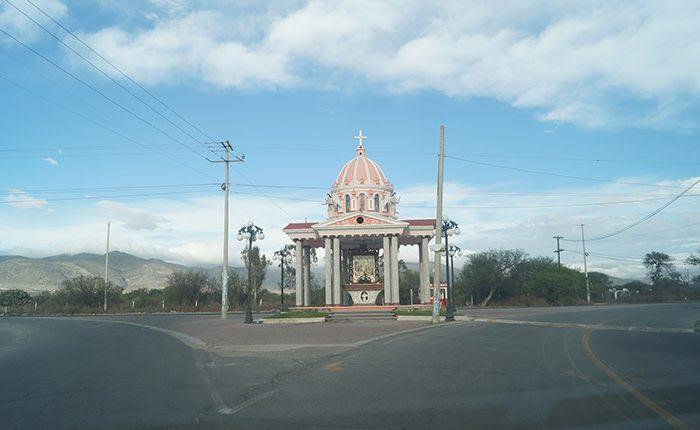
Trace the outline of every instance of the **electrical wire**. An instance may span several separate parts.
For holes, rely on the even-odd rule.
[[[171,188],[186,188],[219,186],[219,183],[196,183],[194,184],[173,184],[151,185],[135,185],[115,186],[93,187],[52,188],[37,188],[17,187],[0,191],[6,193],[21,191],[27,193],[54,194],[66,194],[82,192],[107,191],[124,190],[158,189]]]
[[[597,182],[612,183],[627,185],[666,188],[681,188],[676,186],[657,184],[633,182],[587,177],[562,174],[551,172],[541,171],[521,168],[477,161],[459,157],[445,155],[445,158],[456,160],[473,164],[527,173],[549,176],[561,177],[569,179],[584,180]]]
[[[184,144],[168,133],[156,125],[150,122],[124,106],[78,76],[58,64],[30,46],[26,44],[5,30],[0,27],[0,32],[28,50],[41,58],[45,61],[77,81],[119,108],[141,122],[147,125],[165,136],[182,147],[186,148],[191,152],[200,157],[207,160],[205,156]]]
[[[589,242],[601,240],[616,236],[641,224],[661,212],[683,196],[700,182],[699,178],[683,191],[661,206],[637,221],[622,228],[602,235],[596,236],[586,240]],[[564,241],[573,242],[582,242],[582,240],[567,239],[563,239]]]
[[[89,50],[96,55],[120,74],[155,100],[187,124],[205,137],[210,141],[216,140],[210,136],[180,114],[161,99],[140,84],[102,55],[60,22],[50,15],[43,9],[37,5],[31,0],[25,0],[45,16],[70,35]]]
[[[6,196],[4,200],[0,201],[0,204],[13,205],[28,203],[43,203],[51,201],[66,201],[85,200],[108,199],[128,198],[137,197],[147,197],[167,195],[196,194],[206,194],[214,192],[212,191],[179,191],[177,192],[142,193],[134,194],[106,195],[88,196],[67,197],[39,199],[35,198],[23,199],[15,200]]]
[[[111,127],[99,121],[95,120],[45,96],[7,77],[0,74],[1,79],[43,100],[48,103],[65,110],[70,113],[86,121],[120,137],[125,140],[141,147],[145,148],[158,155],[169,159],[182,166],[208,177],[213,178],[213,176],[199,169],[184,163],[171,156],[168,152],[160,151],[148,145],[138,141]]]
[[[59,37],[24,11],[16,6],[11,0],[3,0],[41,29],[57,41],[92,67],[126,92],[147,107],[152,111],[192,139],[196,142],[203,145],[208,150],[213,153],[213,151],[184,129],[157,110],[144,100],[119,82],[101,68],[88,59],[69,45]],[[34,4],[31,4],[38,9],[52,20],[54,19]]]
[[[472,206],[450,205],[445,205],[444,208],[449,209],[534,209],[557,208],[582,207],[608,205],[614,205],[638,203],[643,203],[651,201],[665,200],[667,197],[661,197],[659,198],[653,198],[634,200],[611,201],[574,204],[548,205],[539,205],[489,206]],[[402,207],[415,208],[434,208],[434,206],[406,205],[402,205]],[[696,196],[700,196],[700,194],[693,194],[685,197]]]

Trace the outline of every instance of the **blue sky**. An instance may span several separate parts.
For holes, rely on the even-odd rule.
[[[323,219],[322,190],[254,188],[249,184],[329,187],[343,163],[354,155],[356,129],[365,131],[368,156],[379,162],[401,196],[401,216],[408,218],[432,216],[438,127],[446,125],[447,154],[492,166],[450,159],[446,161],[447,213],[465,227],[458,243],[469,252],[494,247],[521,247],[535,255],[551,255],[554,234],[577,237],[577,224],[585,223],[591,237],[625,226],[655,209],[698,177],[699,154],[697,122],[700,73],[696,24],[700,9],[690,1],[663,8],[652,2],[591,2],[585,5],[563,2],[474,3],[440,2],[433,11],[413,2],[299,2],[249,6],[235,2],[143,1],[126,8],[119,2],[66,2],[46,0],[34,2],[212,138],[231,141],[247,160],[234,168],[234,182],[241,184],[232,201],[233,226],[252,218],[268,229],[264,249],[271,250],[286,242],[280,228],[288,221]],[[0,34],[0,112],[3,134],[0,143],[0,190],[4,196],[0,212],[0,252],[40,256],[64,252],[101,251],[106,220],[115,221],[114,247],[130,252],[186,263],[215,263],[220,255],[221,195],[222,166],[205,161],[206,149],[87,65],[9,5],[0,5],[0,27],[174,138],[179,144],[144,124],[12,40]],[[621,276],[640,276],[641,268],[632,260],[655,248],[682,258],[700,247],[697,197],[688,196],[634,231],[592,244],[592,267]],[[24,0],[11,1],[199,140],[207,140],[64,33]],[[510,170],[492,165],[609,180],[613,182],[576,179]],[[579,267],[581,255],[569,251],[564,262]],[[117,135],[94,123],[102,124],[129,138]],[[409,247],[402,257],[415,258]]]

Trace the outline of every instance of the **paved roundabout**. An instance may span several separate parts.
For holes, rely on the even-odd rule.
[[[234,317],[228,339],[224,325],[213,316],[143,316],[71,319],[9,318],[0,320],[0,411],[4,428],[327,428],[422,428],[440,425],[447,428],[686,428],[700,427],[700,334],[663,329],[688,330],[700,317],[700,303],[609,307],[475,311],[476,318],[509,320],[505,323],[469,321],[434,326],[398,322],[318,324],[313,330],[314,342],[291,328],[281,334],[263,331],[280,327],[244,326]],[[631,325],[659,330],[623,330]],[[213,332],[208,336],[200,336],[207,326]],[[337,330],[335,338],[321,330]]]

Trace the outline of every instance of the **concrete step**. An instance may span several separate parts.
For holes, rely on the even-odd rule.
[[[328,320],[329,322],[336,321],[347,321],[370,320],[374,321],[381,320],[395,320],[396,318],[392,312],[388,311],[358,311],[354,312],[334,312],[329,315]]]

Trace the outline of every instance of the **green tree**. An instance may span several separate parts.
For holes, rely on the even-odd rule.
[[[670,256],[662,252],[654,251],[646,254],[643,260],[643,264],[647,269],[648,275],[652,282],[653,287],[656,289],[659,285],[661,280],[665,277],[671,274],[674,270],[673,257]]]
[[[123,294],[123,299],[127,302],[130,307],[133,302],[134,307],[139,309],[148,308],[159,308],[164,297],[165,290],[140,288],[135,290],[129,291]]]
[[[691,281],[691,285],[694,287],[700,287],[700,275],[697,275],[693,277]]]
[[[650,285],[641,281],[635,280],[623,284],[619,286],[619,289],[626,289],[632,293],[645,294],[650,291]]]
[[[0,306],[9,307],[18,307],[26,305],[31,302],[31,295],[25,291],[20,289],[11,289],[0,292]]]
[[[575,270],[563,267],[561,269],[549,267],[543,270],[533,273],[524,286],[524,292],[544,299],[551,304],[572,304],[585,295],[585,280],[584,275]]]
[[[56,297],[60,303],[65,302],[72,306],[96,308],[101,307],[103,303],[105,287],[105,282],[103,278],[99,277],[82,275],[71,279],[64,280],[59,288],[56,292]],[[108,303],[117,303],[121,298],[121,289],[110,281],[107,284]]]
[[[213,280],[203,273],[189,270],[190,271],[177,271],[173,272],[167,277],[165,290],[163,295],[167,303],[178,305],[194,306],[196,302],[201,301],[213,288]]]
[[[228,282],[227,286],[228,296],[228,300],[231,305],[236,304],[240,306],[244,306],[247,295],[246,292],[246,282],[243,275],[236,271],[229,269],[228,274]],[[217,285],[215,295],[220,298],[221,296],[221,287],[220,282]]]
[[[687,257],[685,261],[686,261],[687,264],[695,266],[700,266],[700,252],[698,255],[692,254]]]
[[[413,290],[413,297],[414,303],[418,301],[419,294],[418,293],[420,282],[419,272],[409,269],[404,260],[398,260],[399,272],[399,296],[401,304],[410,304],[411,300],[411,290]]]
[[[589,272],[589,282],[591,294],[593,298],[597,297],[598,299],[603,300],[605,299],[609,289],[613,286],[609,276],[606,274],[599,272]]]
[[[467,260],[460,274],[460,284],[464,287],[473,289],[478,298],[482,300],[480,304],[481,308],[487,306],[498,290],[507,286],[514,269],[524,262],[528,256],[523,250],[515,249],[494,249],[469,255]]]
[[[249,292],[252,294],[253,300],[255,300],[264,280],[267,267],[272,263],[266,257],[265,255],[261,255],[259,247],[254,246],[249,250],[247,248],[242,251],[242,255],[245,265],[251,272],[251,278],[252,284],[249,288]]]

